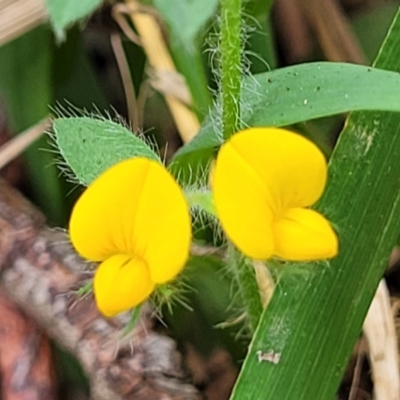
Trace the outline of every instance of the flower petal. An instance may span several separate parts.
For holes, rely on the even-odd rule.
[[[140,194],[148,173],[150,164],[154,162],[143,158],[125,160],[108,169],[89,186],[77,201],[71,215],[69,228],[71,241],[78,252],[87,259],[95,261],[103,260],[112,255],[123,252],[134,253],[134,236],[135,218],[139,202],[141,198]]]
[[[274,246],[271,224],[273,218],[271,209],[267,205],[268,193],[259,175],[238,152],[229,140],[220,150],[216,161],[212,179],[212,186],[215,205],[222,226],[228,237],[245,255],[257,259],[268,259],[272,254]]]
[[[321,195],[326,184],[327,170],[325,158],[317,146],[305,138],[287,130],[276,128],[253,128],[234,134],[224,146],[233,147],[259,178],[268,194],[265,200],[272,209],[274,214],[278,214],[288,208],[309,206],[315,203]],[[235,174],[236,170],[230,173]]]
[[[173,279],[183,268],[188,258],[191,240],[191,223],[188,205],[181,189],[169,172],[158,163],[152,162],[149,169],[146,179],[141,191],[141,198],[136,217],[135,223],[136,241],[135,245],[141,257],[145,260],[149,267],[152,281],[160,284]]]
[[[118,254],[109,258],[98,266],[94,279],[94,293],[98,309],[106,316],[110,317],[126,310],[133,308],[145,300],[153,292],[155,285],[151,280],[147,265],[141,260],[132,258],[126,254]]]
[[[91,260],[103,260],[117,253],[127,253],[143,259],[149,267],[152,280],[157,283],[163,283],[175,277],[183,267],[188,257],[191,235],[191,225],[188,207],[182,191],[168,171],[158,162],[142,158],[136,158],[123,161],[113,166],[92,183],[75,205],[70,222],[70,235],[73,245],[82,256]]]
[[[338,239],[330,224],[322,215],[315,211],[310,209],[293,208],[288,210],[282,218],[275,222],[273,226],[275,241],[275,247],[274,254],[279,257],[288,260],[296,261],[313,260],[331,258],[337,255],[338,251]]]

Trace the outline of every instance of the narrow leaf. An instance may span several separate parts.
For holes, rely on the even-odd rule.
[[[331,160],[330,171],[330,184],[318,208],[328,216],[337,226],[340,239],[340,252],[338,257],[329,262],[296,265],[306,272],[301,275],[294,275],[289,272],[283,273],[271,302],[263,314],[232,396],[232,400],[258,399],[261,393],[264,400],[286,399],[307,400],[311,399],[330,400],[334,397],[353,347],[360,333],[363,321],[375,291],[382,276],[389,256],[398,236],[400,221],[400,187],[399,183],[400,157],[400,114],[377,112],[355,112],[350,116]],[[400,56],[400,19],[398,15],[386,40],[375,65],[380,68],[400,70],[398,61]],[[386,95],[375,93],[383,102]],[[387,76],[383,74],[380,79],[384,82]]]
[[[341,63],[319,62],[294,66],[263,73],[247,78],[242,91],[242,120],[244,126],[285,126],[304,121],[354,110],[377,110],[400,111],[400,73],[370,67]],[[198,135],[175,155],[175,159],[188,153],[217,146],[222,143],[222,134],[215,125],[215,120],[216,110],[203,125]]]

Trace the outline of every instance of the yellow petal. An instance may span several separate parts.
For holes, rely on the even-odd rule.
[[[112,166],[101,175],[88,187],[75,204],[70,220],[69,229],[71,241],[78,252],[85,258],[96,261],[103,260],[114,254],[123,252],[134,253],[135,216],[141,197],[140,193],[147,177],[151,161],[143,158],[125,160]]]
[[[188,205],[181,189],[169,172],[158,163],[152,162],[145,181],[141,191],[141,198],[136,217],[135,223],[136,241],[135,245],[139,252],[150,268],[151,279],[158,284],[166,282],[174,278],[183,268],[188,258],[191,239],[191,223]]]
[[[272,209],[274,214],[278,214],[291,207],[305,207],[314,204],[322,194],[326,183],[327,170],[325,158],[319,149],[310,141],[299,135],[284,129],[274,128],[251,128],[234,135],[224,146],[233,148],[240,154],[243,160],[264,185],[267,194],[265,200]],[[232,169],[231,174],[235,175],[236,171]],[[241,181],[236,183],[241,186]]]
[[[94,281],[94,291],[97,307],[105,316],[110,317],[119,313],[130,309],[138,305],[146,299],[152,292],[155,286],[150,277],[149,271],[146,264],[141,260],[132,258],[128,255],[124,254],[118,254],[109,258],[100,264],[95,274]]]
[[[271,209],[267,205],[268,194],[264,184],[259,175],[241,155],[229,140],[220,150],[214,167],[212,182],[213,195],[216,208],[222,226],[229,239],[247,256],[257,259],[266,259],[272,255],[274,246],[271,223],[273,218]]]
[[[275,247],[274,254],[279,257],[288,260],[296,261],[313,260],[331,258],[337,255],[338,251],[338,239],[329,222],[320,214],[314,210],[297,208],[292,208],[287,211],[284,216],[275,222],[273,226],[275,241]]]
[[[150,268],[151,279],[157,283],[162,283],[171,279],[179,273],[187,260],[191,238],[191,227],[189,211],[182,191],[168,171],[160,164],[154,161],[142,158],[136,158],[123,161],[113,166],[92,183],[75,205],[70,222],[70,234],[73,245],[83,257],[93,260],[103,260],[117,253],[127,253],[144,260]]]

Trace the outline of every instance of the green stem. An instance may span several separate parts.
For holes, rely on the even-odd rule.
[[[213,199],[212,194],[209,189],[196,189],[192,190],[185,190],[185,196],[190,208],[194,208],[199,207],[204,211],[213,217],[217,217],[217,214],[215,208]]]
[[[221,0],[221,40],[220,44],[221,50],[221,85],[222,109],[223,136],[227,140],[233,133],[239,129],[240,113],[241,70],[242,43],[241,42],[241,0]]]
[[[188,46],[186,47],[178,42],[173,41],[170,46],[172,54],[178,69],[184,76],[191,93],[193,100],[193,109],[201,121],[207,113],[211,105],[211,95],[208,86],[207,78],[203,63],[201,51],[197,46]]]
[[[233,268],[242,298],[246,308],[246,311],[252,332],[256,329],[263,310],[259,289],[254,269],[240,253],[236,250],[232,244],[229,244],[227,254],[228,263]]]

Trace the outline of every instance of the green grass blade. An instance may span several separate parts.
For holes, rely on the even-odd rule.
[[[245,400],[250,399],[279,400],[331,400],[334,396],[355,342],[360,334],[363,320],[380,279],[383,273],[391,250],[398,237],[400,218],[400,114],[377,112],[358,112],[351,115],[331,160],[329,187],[318,207],[337,225],[340,238],[340,255],[329,263],[312,263],[303,266],[306,272],[302,275],[290,274],[290,266],[282,277],[269,306],[264,312],[260,323],[253,339],[241,373],[233,392],[232,400]],[[400,71],[400,18],[398,13],[375,65],[380,68]],[[275,362],[258,361],[257,351],[275,356]]]
[[[154,4],[164,19],[168,26],[170,34],[170,50],[176,64],[178,71],[183,75],[191,93],[193,101],[193,109],[202,120],[206,114],[211,104],[211,95],[208,88],[208,84],[202,56],[202,47],[199,39],[206,23],[214,14],[218,5],[218,0],[155,0]]]
[[[242,113],[241,118],[244,125],[253,126],[285,126],[308,120],[355,110],[375,110],[400,111],[400,77],[398,73],[357,65],[341,63],[319,62],[298,65],[256,75],[247,79],[242,90]],[[175,159],[188,153],[217,146],[222,143],[222,133],[215,130],[215,119],[212,115],[202,127],[198,135],[189,143],[176,153]]]

